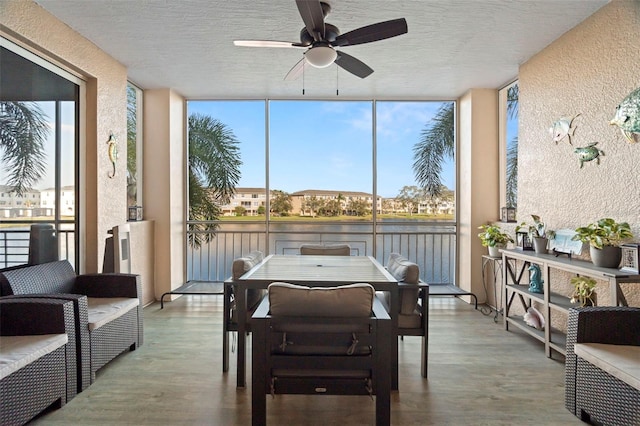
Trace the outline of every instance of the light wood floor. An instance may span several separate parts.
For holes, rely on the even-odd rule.
[[[429,380],[422,379],[419,372],[419,337],[407,337],[400,343],[400,390],[392,394],[392,425],[565,425],[582,423],[564,408],[564,361],[545,358],[542,343],[517,332],[504,331],[503,326],[462,301],[452,298],[432,298],[430,306]],[[250,367],[247,389],[236,389],[234,353],[229,374],[223,374],[221,368],[221,334],[222,296],[184,296],[161,309],[158,303],[144,309],[145,343],[139,350],[125,353],[99,371],[96,382],[64,407],[43,416],[32,423],[43,425],[250,425],[251,418]],[[279,395],[275,399],[267,398],[268,425],[373,425],[375,403],[368,397],[301,396]]]

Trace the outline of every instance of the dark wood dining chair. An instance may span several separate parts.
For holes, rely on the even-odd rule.
[[[339,395],[364,395],[375,396],[377,425],[390,425],[391,356],[390,349],[391,319],[375,294],[374,288],[368,284],[356,284],[334,287],[307,287],[284,283],[271,283],[267,294],[252,316],[252,422],[253,426],[266,424],[266,395],[288,394]]]

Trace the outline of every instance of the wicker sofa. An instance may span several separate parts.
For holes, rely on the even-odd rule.
[[[623,425],[640,424],[640,333],[637,328],[640,323],[640,308],[626,307],[589,307],[569,310],[566,351],[565,396],[565,407],[582,420],[590,423],[609,425]]]
[[[9,270],[0,273],[0,295],[15,298],[33,297],[46,298],[53,298],[71,301],[74,305],[76,340],[79,347],[78,355],[77,390],[79,392],[87,388],[95,379],[96,371],[127,349],[133,350],[143,344],[143,316],[141,298],[141,283],[138,275],[128,274],[85,274],[77,275],[68,261],[63,260]]]
[[[76,393],[76,369],[75,322],[72,302],[58,299],[28,299],[0,299],[0,425],[22,425],[50,406],[61,407]]]

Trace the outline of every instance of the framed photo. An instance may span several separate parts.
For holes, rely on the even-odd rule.
[[[624,244],[621,246],[622,252],[622,261],[620,270],[634,274],[640,274],[640,244],[636,243],[632,243],[628,244]]]

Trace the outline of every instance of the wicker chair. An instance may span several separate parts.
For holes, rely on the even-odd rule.
[[[73,302],[76,319],[76,340],[80,349],[78,353],[78,392],[87,388],[95,379],[96,371],[127,349],[132,350],[143,344],[143,318],[140,276],[131,274],[85,274],[77,275],[68,261],[64,260],[1,271],[0,276],[0,289],[3,295],[13,295],[17,298],[54,298]],[[116,306],[137,305],[129,310],[121,309],[125,313],[111,321],[97,324],[90,323],[89,311],[98,312],[113,304]],[[128,299],[136,299],[135,303]]]
[[[300,248],[300,255],[317,255],[350,256],[351,249],[348,244],[303,244]]]
[[[76,352],[74,311],[72,303],[56,299],[12,299],[0,298],[0,356],[3,360],[2,367],[7,369],[0,380],[0,425],[23,425],[51,405],[60,408],[76,394]],[[13,372],[12,362],[24,362],[24,357],[35,359]],[[42,351],[43,344],[52,345],[46,354],[37,356],[34,353]],[[12,350],[22,355],[19,359],[9,354]],[[32,336],[25,342],[25,336]],[[37,350],[33,345],[40,346]]]
[[[640,333],[637,328],[640,323],[640,308],[624,307],[588,307],[577,309],[570,309],[567,328],[566,358],[565,365],[565,407],[583,421],[609,425],[623,425],[640,424],[640,390],[613,376],[595,365],[576,355],[575,350],[576,344],[597,343],[602,344],[640,346]]]
[[[242,257],[234,259],[232,266],[232,276],[224,284],[223,305],[223,309],[225,317],[223,320],[223,372],[227,372],[229,368],[229,338],[230,332],[237,332],[238,327],[236,315],[237,312],[235,304],[235,289],[234,282],[244,274],[264,259],[264,254],[260,251],[253,251]],[[260,289],[249,289],[246,296],[247,314],[249,318],[264,295],[266,290]],[[247,328],[250,332],[250,323],[247,321]],[[237,386],[244,386],[244,383],[240,384]]]
[[[340,395],[376,395],[376,425],[390,425],[391,352],[390,338],[391,320],[370,284],[355,284],[330,288],[323,287],[313,288],[283,283],[271,283],[268,296],[264,298],[252,317],[252,422],[254,426],[266,424],[266,404],[265,395],[287,394]]]

